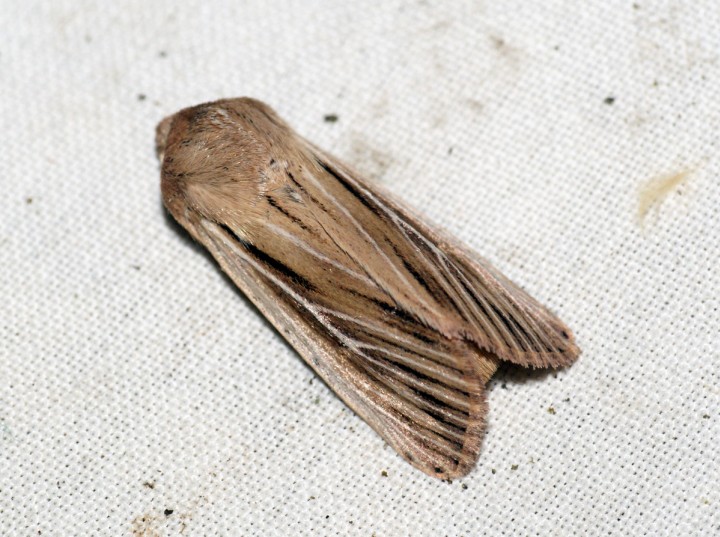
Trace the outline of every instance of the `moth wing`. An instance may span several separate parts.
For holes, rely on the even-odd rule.
[[[494,325],[500,335],[500,343],[492,344],[488,338],[484,340],[495,355],[503,359],[525,367],[542,368],[556,368],[570,366],[578,357],[581,351],[575,342],[573,333],[554,313],[501,273],[486,260],[473,251],[449,238],[445,247],[449,255],[467,276],[476,297],[482,297],[478,302],[489,305],[495,314],[493,318]],[[482,322],[478,322],[478,326],[487,325],[488,319],[485,315]]]
[[[411,325],[398,330],[397,319],[393,317],[393,325],[384,326],[382,320],[338,318],[298,296],[282,279],[267,269],[227,228],[188,213],[187,227],[193,236],[208,248],[227,274],[330,387],[386,441],[411,464],[430,475],[443,479],[464,476],[476,463],[485,426],[486,406],[484,386],[499,364],[493,356],[480,350],[471,342],[460,340],[430,341],[412,319],[404,320]]]
[[[405,270],[411,287],[405,295],[420,296],[426,291],[430,299],[434,300],[434,310],[439,315],[427,321],[440,327],[444,318],[455,318],[454,332],[447,335],[469,338],[500,359],[528,367],[561,367],[569,365],[577,359],[580,351],[569,328],[548,309],[503,275],[483,258],[438,228],[429,225],[412,210],[376,185],[371,185],[336,159],[313,146],[319,162],[356,198],[368,209],[384,220],[383,236],[375,237],[377,244],[390,239],[394,246],[388,255],[399,270]]]

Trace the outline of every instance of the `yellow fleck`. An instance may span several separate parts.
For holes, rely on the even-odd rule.
[[[666,199],[669,194],[678,189],[693,172],[693,169],[687,169],[682,171],[657,177],[649,181],[640,188],[638,196],[638,216],[641,222],[645,219],[651,208],[660,204]]]

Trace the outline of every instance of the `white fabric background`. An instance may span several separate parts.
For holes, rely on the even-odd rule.
[[[0,176],[0,535],[15,535],[308,535],[710,535],[720,533],[720,335],[720,192],[718,144],[720,129],[720,10],[714,0],[563,1],[209,2],[3,1],[0,10],[0,101],[2,124]],[[584,354],[574,366],[553,375],[505,369],[489,385],[489,426],[478,465],[468,477],[449,484],[425,476],[404,462],[328,390],[161,208],[153,128],[164,116],[198,102],[243,95],[264,99],[304,135],[378,181],[465,241],[553,309],[573,328]],[[644,187],[685,171],[688,176],[640,216]]]

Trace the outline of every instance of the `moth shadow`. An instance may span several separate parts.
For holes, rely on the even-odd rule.
[[[559,373],[565,369],[563,368],[554,369],[550,368],[537,369],[529,368],[507,362],[502,362],[498,369],[489,382],[487,388],[489,392],[495,389],[507,389],[507,384],[524,385],[544,381],[549,375],[556,379]]]

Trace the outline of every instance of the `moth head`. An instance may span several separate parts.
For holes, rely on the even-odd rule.
[[[261,201],[266,191],[273,188],[272,163],[284,147],[290,145],[294,133],[268,106],[249,98],[240,98],[216,101],[185,109],[161,121],[156,130],[156,149],[161,165],[161,189],[165,206],[186,229],[199,218],[227,225],[240,234],[247,234],[261,215],[263,208]]]

